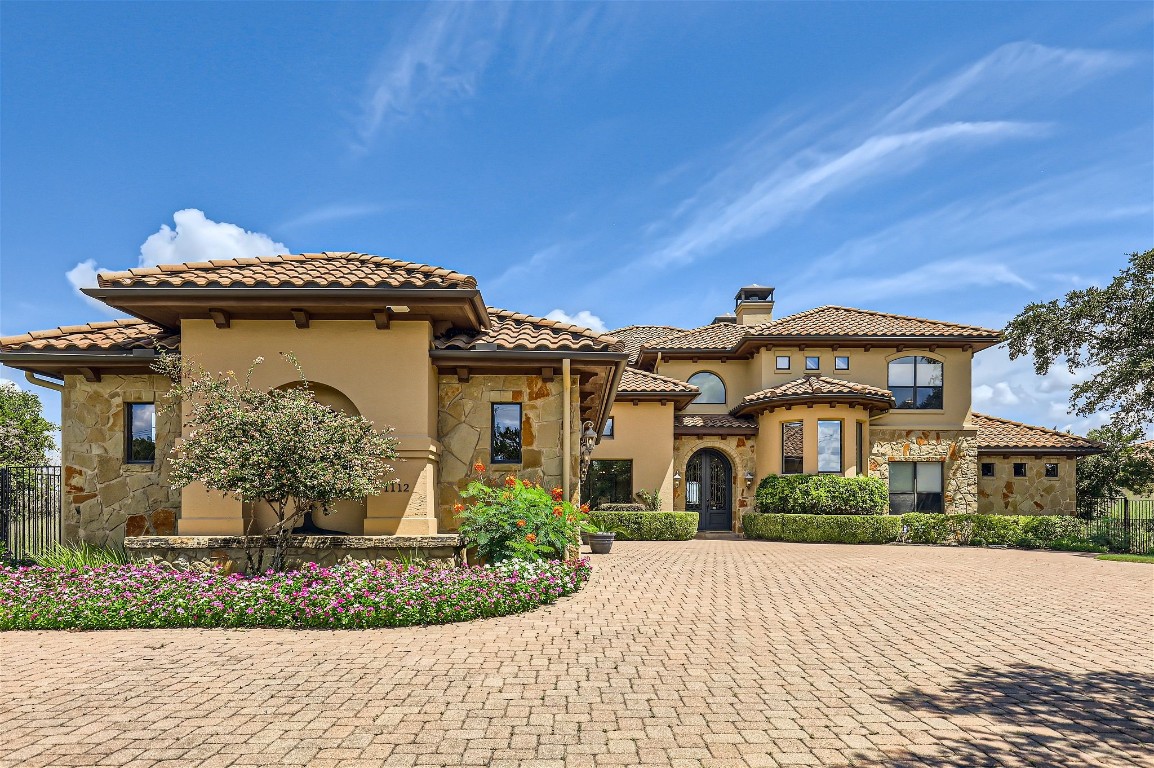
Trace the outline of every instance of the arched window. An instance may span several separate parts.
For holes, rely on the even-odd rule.
[[[888,369],[888,387],[893,393],[898,409],[943,409],[943,362],[932,358],[923,356],[906,356],[890,361]]]
[[[688,378],[688,383],[699,388],[700,394],[693,402],[697,404],[725,404],[726,400],[725,385],[721,378],[712,372],[702,371],[695,374]]]

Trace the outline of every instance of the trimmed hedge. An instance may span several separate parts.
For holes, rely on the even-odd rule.
[[[646,506],[641,503],[605,503],[598,506],[595,510],[601,512],[639,512],[646,511]]]
[[[1024,548],[1041,548],[1078,551],[1103,551],[1104,548],[1085,538],[1084,523],[1076,518],[1065,516],[1024,516],[961,514],[956,515],[913,513],[898,515],[803,515],[747,513],[742,520],[746,537],[774,541],[813,543],[883,544],[896,542],[919,544],[997,545]]]
[[[756,505],[758,512],[766,514],[855,515],[878,515],[887,513],[889,503],[888,488],[885,482],[879,478],[865,477],[845,477],[838,475],[768,475],[760,481],[756,495]]]
[[[651,512],[626,511],[622,512],[597,510],[589,515],[589,520],[600,527],[616,531],[620,540],[679,541],[693,539],[697,533],[699,516],[697,512],[671,511]]]

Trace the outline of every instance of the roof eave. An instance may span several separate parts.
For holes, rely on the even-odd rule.
[[[969,346],[976,351],[996,345],[1002,341],[1001,333],[995,339],[987,335],[916,336],[832,335],[793,335],[749,334],[729,353],[735,355],[746,355],[766,346],[781,345],[795,346],[799,344],[814,345],[827,345],[835,343],[840,346],[865,347],[916,346],[963,347]]]
[[[1093,446],[1041,447],[987,446],[978,446],[977,455],[1018,456],[1084,456],[1102,453],[1104,448]]]
[[[866,406],[872,414],[874,411],[885,412],[894,408],[896,403],[891,399],[860,394],[829,394],[807,393],[809,394],[777,396],[753,401],[741,404],[730,411],[731,415],[738,416],[750,414],[766,409],[772,409],[819,404],[834,405],[844,404],[854,406]]]
[[[757,426],[745,427],[709,427],[705,426],[697,427],[679,426],[675,425],[673,432],[674,436],[689,435],[724,435],[747,436],[757,436],[758,430]]]

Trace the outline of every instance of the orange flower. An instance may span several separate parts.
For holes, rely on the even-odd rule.
[[[523,480],[522,483],[523,487],[528,488],[532,487],[532,482],[528,480]]]
[[[527,524],[525,520],[521,519],[516,522],[517,526],[519,527],[523,527]]]
[[[464,511],[465,507],[463,504],[459,503],[456,503],[453,508],[454,512],[460,512]]]
[[[510,475],[505,478],[505,483],[506,487],[515,487],[517,484],[517,480],[512,476]]]
[[[558,517],[562,517],[563,513],[563,508],[559,506],[553,507],[553,512],[554,516]]]
[[[473,470],[479,473],[484,472],[485,467],[482,463],[478,462],[473,465]]]
[[[576,516],[571,514],[567,518],[569,522],[575,522],[576,520]]]
[[[531,533],[526,536],[526,540],[530,543],[535,543],[537,539],[536,535],[532,533]]]
[[[551,492],[553,501],[557,502],[561,501],[563,497],[563,489],[559,488],[553,488]]]
[[[581,505],[580,510],[583,514],[588,514],[590,510],[590,507],[588,503]]]

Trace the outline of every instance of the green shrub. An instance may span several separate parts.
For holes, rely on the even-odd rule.
[[[879,478],[861,477],[845,477],[838,475],[769,475],[762,479],[758,487],[756,498],[757,510],[762,513],[832,515],[878,515],[888,512],[888,488],[885,482]]]
[[[597,506],[596,511],[611,512],[639,512],[646,511],[646,504],[638,503],[605,503]]]
[[[589,523],[616,531],[620,540],[670,541],[680,541],[692,539],[697,533],[699,516],[697,512],[689,511],[671,512],[604,511],[600,509],[589,514]]]
[[[124,549],[96,547],[83,542],[76,544],[55,544],[32,559],[40,566],[66,570],[71,569],[92,568],[108,565],[123,565],[129,561]]]
[[[584,522],[584,507],[580,511],[563,498],[562,488],[544,489],[538,484],[506,475],[502,483],[495,477],[480,475],[460,494],[468,503],[456,504],[454,511],[459,517],[458,529],[469,547],[475,547],[479,556],[490,563],[511,559],[534,560],[546,558],[561,560],[566,558],[568,550],[579,540],[579,532]],[[474,465],[475,472],[483,472],[483,465]]]
[[[895,541],[901,531],[901,518],[882,515],[798,515],[749,513],[742,518],[746,537],[785,542],[879,544]]]

